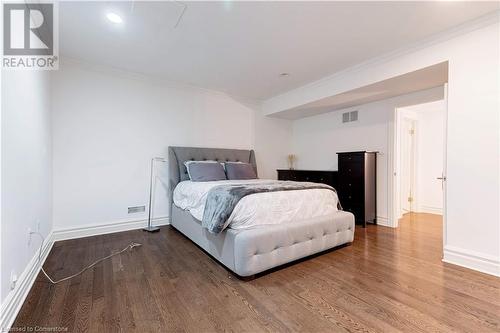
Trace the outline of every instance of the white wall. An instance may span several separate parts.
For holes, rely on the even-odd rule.
[[[50,72],[38,71],[2,71],[2,112],[1,116],[2,132],[1,159],[2,157],[1,174],[2,181],[1,188],[1,291],[2,310],[7,298],[15,292],[10,290],[10,275],[13,271],[19,277],[28,268],[28,264],[37,253],[40,243],[39,237],[33,236],[29,245],[28,227],[35,232],[39,226],[39,230],[46,238],[52,230],[52,219],[51,214],[52,202],[51,198],[52,172],[50,105]]]
[[[439,36],[432,40],[407,50],[397,52],[279,96],[264,103],[264,113],[271,114],[309,102],[423,68],[446,61],[449,65],[447,132],[447,220],[444,235],[444,260],[500,276],[500,212],[499,208],[500,196],[499,175],[500,163],[498,156],[500,150],[499,129],[499,93],[500,89],[499,76],[500,40],[499,11],[443,36]]]
[[[254,150],[255,148],[259,174],[259,178],[276,179],[277,175],[276,168],[287,168],[287,157],[290,153],[292,148],[292,121],[264,116],[258,107],[255,107],[255,120],[255,137]]]
[[[394,127],[393,120],[395,108],[410,105],[438,100],[443,98],[443,87],[439,87],[393,98],[311,117],[296,120],[293,125],[293,141],[292,150],[298,156],[297,169],[311,169],[334,170],[338,169],[336,152],[368,150],[378,151],[377,162],[377,213],[380,224],[387,224],[389,204],[388,191],[388,179],[391,173],[388,169],[388,157],[392,152],[392,145],[389,141],[389,136]],[[358,110],[359,121],[347,123],[342,123],[342,112]]]
[[[291,121],[262,118],[259,104],[239,101],[220,93],[190,87],[175,85],[108,69],[99,68],[63,59],[60,70],[54,74],[53,85],[54,223],[56,230],[76,228],[145,219],[146,213],[127,215],[127,207],[148,204],[149,159],[153,156],[167,156],[168,145],[255,149],[260,169],[260,177],[275,177],[274,168],[286,166],[286,160],[283,156],[287,153],[291,132]],[[168,202],[165,187],[160,180],[156,196],[155,217],[166,217],[168,213]],[[166,165],[160,172],[161,177],[166,180]]]

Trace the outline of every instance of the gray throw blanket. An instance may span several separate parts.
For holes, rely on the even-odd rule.
[[[239,201],[245,196],[258,193],[295,190],[320,189],[328,189],[337,192],[334,188],[325,184],[305,182],[283,181],[274,181],[270,182],[252,184],[224,185],[216,186],[209,191],[206,202],[202,222],[202,226],[212,233],[220,233],[224,228],[226,223],[233,211]],[[338,201],[338,209],[341,210],[343,209]]]

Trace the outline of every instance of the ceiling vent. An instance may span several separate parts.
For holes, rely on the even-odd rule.
[[[358,111],[350,111],[352,112],[347,112],[342,114],[342,122],[344,123],[356,121],[358,120]]]
[[[345,112],[347,113],[343,113],[342,116],[342,122],[345,123],[350,121],[350,117],[349,112]]]
[[[358,111],[353,111],[349,113],[350,115],[350,121],[357,121],[358,119]]]

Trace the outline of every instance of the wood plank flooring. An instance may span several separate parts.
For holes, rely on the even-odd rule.
[[[121,249],[133,240],[144,245],[100,264],[76,278],[57,285],[50,285],[43,276],[39,275],[14,324],[17,329],[38,327],[80,332],[213,332],[227,331],[245,332],[397,332],[500,332],[500,279],[442,262],[442,230],[440,216],[427,214],[406,215],[397,230],[371,225],[365,229],[357,227],[353,244],[281,268],[247,281],[238,279],[172,227],[163,227],[159,233],[149,234],[139,230],[66,241],[56,243],[44,266],[53,277],[60,278],[76,272],[95,259]]]

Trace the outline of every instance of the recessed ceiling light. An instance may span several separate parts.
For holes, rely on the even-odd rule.
[[[107,13],[106,18],[107,16],[107,19],[113,23],[114,23],[118,24],[123,22],[123,20],[118,14],[110,12],[111,13]]]
[[[289,73],[283,72],[285,73],[280,73],[279,76],[282,77],[286,77],[290,75]]]

